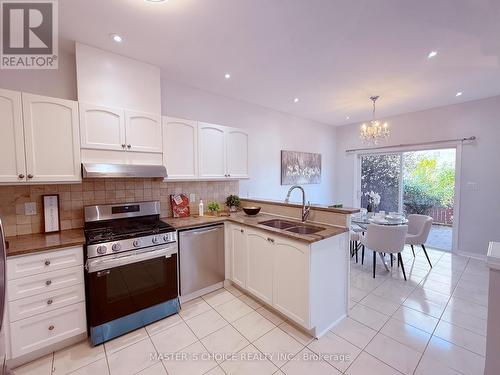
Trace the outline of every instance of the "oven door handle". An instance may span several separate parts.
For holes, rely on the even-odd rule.
[[[89,273],[93,273],[99,271],[129,264],[135,263],[146,260],[163,257],[170,258],[173,254],[177,253],[176,247],[168,247],[155,250],[118,257],[114,257],[105,259],[89,259],[86,263],[85,268]]]

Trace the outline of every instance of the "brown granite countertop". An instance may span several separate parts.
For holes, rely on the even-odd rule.
[[[347,208],[349,207],[341,208],[337,208],[326,205],[316,204],[310,204],[310,207],[315,210],[321,211],[325,211],[344,214],[349,215],[347,214],[352,214],[360,212],[360,208]],[[261,203],[265,204],[265,203],[284,206],[291,207],[297,207],[301,208],[303,204],[299,203],[289,202],[287,203],[283,201],[276,200],[272,200],[256,198],[241,198],[240,197],[241,201],[250,202]]]
[[[7,252],[6,253],[7,257],[12,256],[38,252],[54,249],[63,248],[73,246],[82,246],[85,242],[83,229],[72,229],[70,230],[65,230],[55,233],[43,233],[6,237],[6,241],[8,244]]]
[[[193,228],[207,225],[220,223],[228,221],[256,228],[279,235],[285,236],[291,239],[309,243],[313,243],[348,231],[348,228],[320,223],[310,222],[305,223],[308,225],[317,226],[325,229],[314,234],[299,234],[259,224],[260,222],[272,219],[281,219],[302,224],[301,222],[294,219],[264,213],[260,213],[255,216],[249,216],[241,212],[237,212],[227,216],[213,217],[215,216],[202,216],[204,217],[193,216],[186,218],[162,218],[162,220],[177,229]]]

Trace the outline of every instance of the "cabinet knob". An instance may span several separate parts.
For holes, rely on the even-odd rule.
[[[51,264],[50,260],[45,260],[44,264],[46,265],[44,266],[49,266]]]
[[[128,143],[127,148],[130,149],[131,147],[130,143],[129,145]]]
[[[55,328],[54,325],[50,325],[48,328],[49,331],[55,330],[53,329]]]
[[[244,233],[244,230],[242,229],[239,230],[241,231],[239,232]]]
[[[44,283],[48,286],[51,285],[52,281],[50,280],[48,280]]]
[[[51,305],[53,302],[53,300],[52,299],[48,299],[47,301],[47,305]]]
[[[126,147],[126,144],[123,144],[121,145],[123,149],[124,148]]]
[[[28,179],[32,179],[34,176],[32,174],[28,174],[27,177]]]
[[[227,177],[231,177],[230,173],[229,175],[228,173]]]
[[[23,179],[25,178],[25,175],[24,174],[20,174],[19,173],[18,178]]]

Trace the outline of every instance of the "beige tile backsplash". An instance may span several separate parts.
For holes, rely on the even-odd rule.
[[[191,203],[191,213],[197,213],[199,198],[203,199],[205,206],[211,201],[216,201],[220,203],[222,208],[226,197],[231,194],[237,194],[239,190],[239,181],[179,182],[164,182],[160,179],[89,179],[77,184],[43,185],[18,185],[0,186],[0,217],[3,223],[6,236],[10,236],[43,232],[42,195],[55,193],[59,194],[61,223],[61,230],[83,227],[83,207],[87,205],[156,200],[161,201],[161,217],[171,216],[169,195],[178,193],[195,194],[196,201]],[[25,202],[36,202],[37,215],[25,215]]]

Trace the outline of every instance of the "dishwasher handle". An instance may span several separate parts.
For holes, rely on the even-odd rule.
[[[204,234],[221,230],[224,227],[221,225],[217,225],[219,226],[213,226],[201,228],[198,228],[187,230],[180,232],[180,234],[181,236],[186,234],[193,235],[200,235]]]

